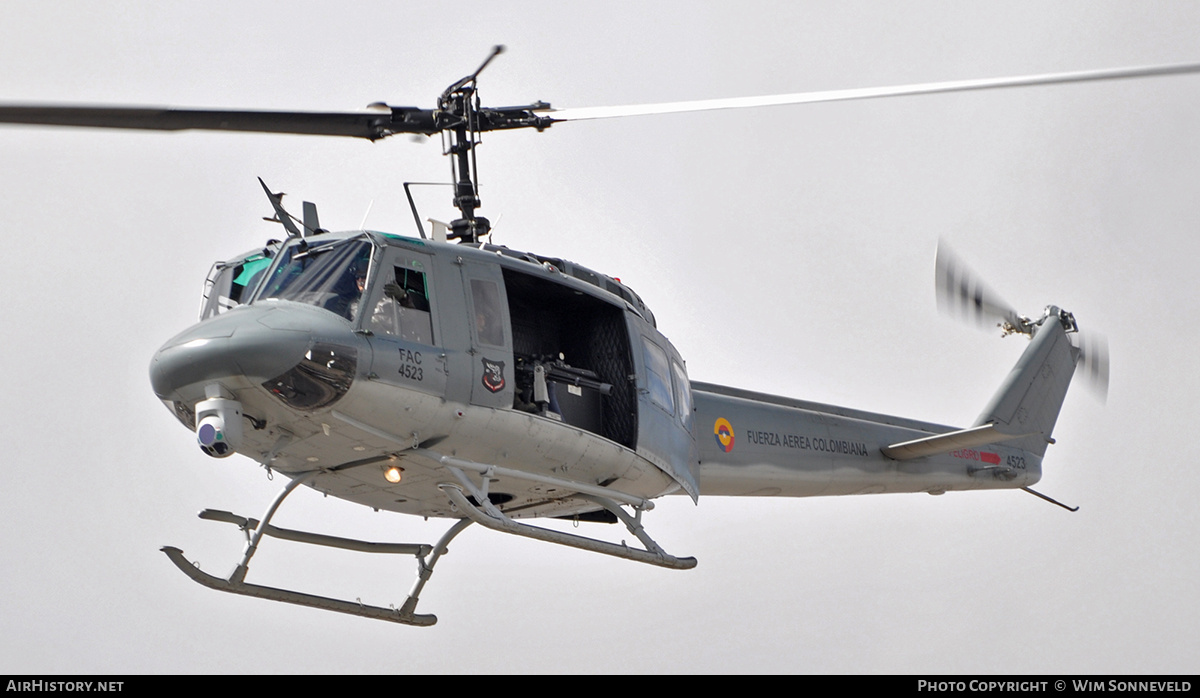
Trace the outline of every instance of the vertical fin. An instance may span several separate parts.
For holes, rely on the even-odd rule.
[[[1012,443],[1039,456],[1044,454],[1078,361],[1079,351],[1070,342],[1065,327],[1051,314],[1038,328],[1028,347],[977,420],[975,426],[993,424],[1000,433],[1016,435],[1031,434],[1024,439]]]

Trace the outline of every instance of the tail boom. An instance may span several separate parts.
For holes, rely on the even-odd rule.
[[[884,450],[891,445],[957,432],[953,427],[702,383],[693,383],[700,457],[700,495],[759,496],[825,496],[880,493],[923,492],[938,494],[951,490],[1018,488],[1032,485],[1040,479],[1042,459],[1006,443],[977,447],[958,447],[932,455],[904,460],[889,457]]]

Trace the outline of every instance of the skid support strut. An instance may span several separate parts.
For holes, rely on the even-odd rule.
[[[269,522],[284,500],[295,488],[317,476],[321,471],[313,471],[298,476],[285,486],[275,498],[261,520],[242,517],[229,512],[205,509],[199,515],[202,519],[227,522],[237,525],[246,533],[247,540],[241,560],[226,580],[204,572],[186,558],[180,549],[167,545],[161,549],[181,571],[193,580],[211,589],[409,625],[428,626],[436,624],[436,615],[415,613],[420,593],[432,574],[434,565],[448,550],[448,543],[472,522],[468,519],[460,519],[434,545],[420,544],[368,542],[276,527]],[[417,578],[407,598],[400,608],[387,608],[244,582],[251,560],[264,535],[299,542],[364,552],[414,555],[418,563]]]
[[[632,517],[610,498],[592,494],[578,494],[577,497],[591,501],[614,513],[643,544],[645,549],[631,548],[623,542],[619,544],[516,522],[501,511],[487,498],[486,488],[489,477],[483,477],[483,489],[476,487],[459,467],[442,462],[461,484],[441,482],[438,486],[461,512],[472,521],[490,529],[521,536],[673,569],[691,569],[698,563],[694,557],[676,557],[665,552],[646,532],[640,523],[641,509]],[[464,488],[470,491],[477,505],[464,494]]]

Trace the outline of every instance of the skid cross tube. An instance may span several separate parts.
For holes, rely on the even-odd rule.
[[[243,582],[248,569],[249,562],[255,553],[262,538],[265,534],[270,521],[286,497],[299,486],[315,478],[322,471],[314,470],[299,475],[286,485],[274,499],[245,546],[242,559],[229,577],[229,581],[235,584]]]
[[[566,546],[673,569],[691,569],[698,563],[694,557],[679,558],[668,554],[649,537],[640,526],[629,526],[630,519],[627,515],[621,516],[632,532],[647,544],[648,550],[631,548],[623,543],[619,544],[516,522],[498,509],[469,482],[461,470],[450,466],[446,467],[464,484],[442,483],[438,486],[461,512],[472,521],[493,530]],[[479,506],[472,503],[463,492],[464,486],[471,490]],[[620,509],[619,505],[610,501],[611,508]]]
[[[277,527],[273,525],[267,525],[264,530],[264,535],[289,541],[319,545],[359,552],[397,554],[406,554],[418,556],[428,555],[433,548],[429,544],[385,543],[365,541]],[[198,514],[201,519],[233,523],[245,532],[248,538],[253,530],[257,529],[260,523],[257,519],[243,517],[223,510],[205,509]]]
[[[455,523],[438,541],[433,547],[431,556],[420,555],[417,560],[418,564],[417,579],[411,589],[408,597],[399,612],[413,618],[418,598],[426,583],[432,574],[434,566],[441,556],[448,551],[448,543],[473,522],[465,518]]]
[[[669,557],[665,552],[646,532],[641,523],[642,510],[637,510],[635,515],[631,516],[614,501],[599,496],[580,493],[579,498],[597,503],[615,515],[626,525],[627,529],[641,541],[648,551],[660,555]]]

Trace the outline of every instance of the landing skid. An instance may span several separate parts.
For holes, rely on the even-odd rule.
[[[405,614],[400,610],[393,608],[385,608],[271,587],[227,580],[205,573],[193,565],[178,548],[165,545],[162,549],[176,566],[193,580],[211,589],[360,616],[415,626],[430,626],[436,623],[437,617],[431,614]]]
[[[309,482],[323,471],[312,471],[298,475],[278,493],[260,521],[224,511],[206,509],[198,514],[202,519],[235,524],[245,533],[246,543],[241,560],[228,578],[223,579],[202,571],[176,547],[166,546],[161,549],[181,571],[194,581],[215,590],[414,626],[430,626],[437,622],[436,615],[415,613],[420,593],[431,576],[436,563],[448,550],[449,541],[474,522],[489,529],[673,569],[690,569],[698,563],[694,557],[675,557],[665,552],[647,533],[641,523],[641,512],[652,507],[653,502],[598,486],[506,470],[506,475],[556,484],[574,492],[573,498],[589,501],[613,513],[643,545],[644,549],[534,526],[514,521],[487,498],[487,486],[491,478],[500,468],[459,459],[420,449],[420,455],[433,458],[457,479],[458,483],[444,482],[437,485],[463,517],[451,526],[435,544],[377,543],[276,527],[270,521],[286,497],[299,486]],[[250,562],[264,536],[361,552],[413,555],[417,561],[417,579],[401,608],[381,607],[245,582]],[[475,471],[481,476],[482,484],[477,486],[463,470]],[[376,461],[368,460],[345,465],[340,468],[353,467]],[[635,513],[631,515],[622,508],[622,504],[633,507]]]
[[[318,475],[321,471],[313,471],[297,477],[285,486],[276,497],[261,521],[243,517],[225,511],[205,510],[198,515],[203,519],[227,522],[240,526],[248,539],[241,561],[226,580],[202,571],[184,556],[183,551],[176,547],[165,546],[161,549],[179,569],[194,581],[215,590],[414,626],[431,626],[437,622],[436,615],[415,613],[419,595],[432,573],[435,564],[447,551],[449,542],[473,522],[467,519],[458,520],[435,544],[375,543],[275,527],[268,523],[284,499],[297,487]],[[417,579],[401,608],[386,608],[245,582],[249,563],[264,535],[309,544],[366,552],[415,555],[418,564]]]

